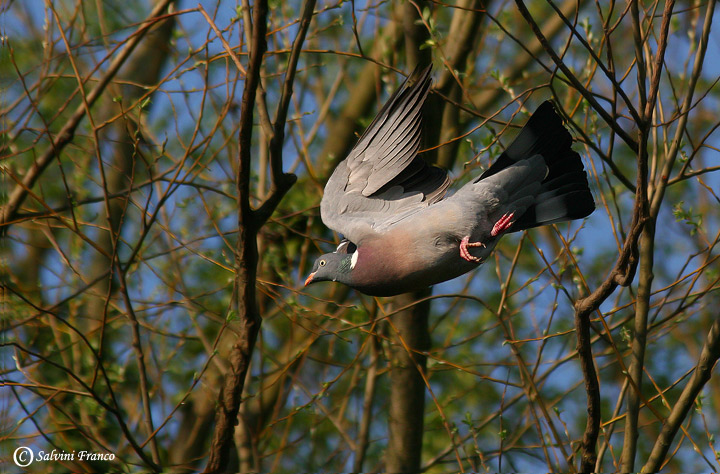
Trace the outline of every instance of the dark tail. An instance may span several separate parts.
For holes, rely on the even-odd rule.
[[[587,176],[579,154],[571,149],[572,138],[555,109],[551,101],[546,101],[535,111],[514,141],[478,180],[488,177],[516,162],[529,158],[537,154],[542,155],[549,170],[548,174],[542,183],[542,190],[536,198],[536,203],[514,222],[509,232],[514,232],[542,225],[583,218],[592,213],[595,207],[594,201],[588,186]]]

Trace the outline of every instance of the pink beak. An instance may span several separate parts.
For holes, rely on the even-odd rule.
[[[314,272],[310,274],[305,281],[305,286],[308,286],[313,280],[315,273],[316,272]]]

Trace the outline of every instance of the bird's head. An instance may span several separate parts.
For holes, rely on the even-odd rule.
[[[311,272],[305,282],[305,286],[315,282],[326,281],[335,281],[349,285],[351,282],[351,273],[357,262],[358,256],[358,251],[349,254],[336,252],[325,254],[319,257],[314,264]]]

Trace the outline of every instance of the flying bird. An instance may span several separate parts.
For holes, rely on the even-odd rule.
[[[453,195],[447,195],[450,180],[445,170],[428,164],[418,155],[423,125],[422,109],[431,86],[431,66],[414,72],[390,98],[361,137],[346,159],[339,163],[326,184],[320,208],[323,223],[344,237],[334,252],[319,256],[304,285],[322,281],[339,282],[372,296],[390,296],[417,290],[455,278],[476,268],[487,259],[503,235],[543,225],[583,218],[592,213],[595,206],[581,158],[571,147],[572,139],[551,101],[542,102],[512,143],[486,171],[460,188]]]

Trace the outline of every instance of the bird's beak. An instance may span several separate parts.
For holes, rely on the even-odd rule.
[[[308,286],[311,282],[312,284],[313,279],[315,275],[315,272],[314,272],[310,274],[305,281],[305,286]]]

